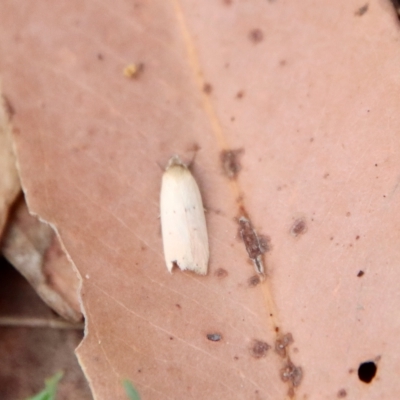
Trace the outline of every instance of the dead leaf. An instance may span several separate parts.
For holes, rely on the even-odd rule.
[[[64,318],[76,323],[82,319],[82,315],[79,300],[79,278],[61,247],[56,234],[50,226],[29,214],[24,198],[22,196],[15,205],[1,245],[0,250],[12,265],[26,278],[46,304]]]
[[[334,398],[343,388],[353,398],[365,397],[366,390],[374,390],[370,398],[396,398],[400,388],[397,377],[398,327],[400,240],[398,232],[400,149],[398,101],[399,29],[390,2],[372,4],[361,18],[354,14],[361,4],[353,0],[344,2],[223,1],[207,2],[174,1],[135,2],[119,0],[112,3],[62,1],[51,3],[21,1],[0,3],[0,64],[6,93],[15,105],[16,142],[22,182],[30,209],[55,226],[68,253],[84,279],[82,295],[87,321],[87,335],[77,352],[96,399],[126,399],[121,380],[129,379],[143,399],[230,399]],[[211,261],[208,276],[200,277],[175,271],[170,275],[164,266],[158,216],[161,168],[173,154],[178,154],[187,162],[193,158],[193,149],[198,149],[193,170],[204,198],[210,239]],[[265,255],[267,279],[254,285],[253,270],[242,241],[237,238],[237,215],[248,215],[256,232],[270,236],[272,250]],[[232,181],[221,170],[220,153],[232,149],[243,149],[238,176]],[[255,358],[255,343],[272,346],[281,333],[291,333],[294,341],[283,357],[270,350]],[[367,387],[354,372],[361,363],[381,355],[376,377]],[[126,79],[120,71],[133,60],[147,67],[136,79]],[[307,223],[296,238],[290,229],[299,216]],[[206,336],[218,332],[223,340],[211,342]],[[365,273],[362,278],[356,276],[361,268]]]
[[[12,146],[10,117],[12,112],[10,107],[2,96],[0,91],[0,171],[1,175],[0,182],[0,241],[8,216],[9,210],[11,206],[21,189],[18,174],[16,167],[16,162]]]

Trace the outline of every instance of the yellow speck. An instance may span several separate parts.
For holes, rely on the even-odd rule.
[[[143,68],[143,64],[130,64],[126,66],[123,71],[124,76],[131,79],[132,78],[137,78],[139,74],[142,70]]]

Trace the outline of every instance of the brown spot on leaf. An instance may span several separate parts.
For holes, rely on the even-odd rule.
[[[216,342],[221,340],[222,339],[222,335],[218,333],[209,333],[211,334],[207,334],[207,338],[208,340]]]
[[[271,238],[268,236],[264,235],[260,235],[258,236],[259,240],[260,249],[262,253],[265,253],[271,250],[272,247],[271,242]]]
[[[238,149],[234,150],[224,150],[220,152],[220,158],[224,174],[230,179],[235,179],[242,168],[240,162],[240,157],[244,151],[243,149]]]
[[[228,276],[228,272],[224,269],[223,268],[219,268],[214,272],[216,273],[214,273],[216,277],[221,279],[226,277]]]
[[[307,224],[305,219],[303,218],[299,218],[294,221],[294,222],[291,229],[291,234],[296,237],[303,234],[307,232]]]
[[[298,367],[294,365],[290,359],[289,359],[286,364],[280,371],[280,376],[283,382],[291,382],[294,387],[296,387],[300,385],[303,376],[303,372],[301,367]]]
[[[245,93],[244,92],[243,90],[239,91],[238,91],[236,95],[236,98],[239,99],[243,98]]]
[[[270,347],[266,342],[259,340],[253,340],[250,347],[250,352],[253,357],[257,359],[259,359],[265,357]]]
[[[264,38],[264,35],[262,30],[258,28],[254,29],[252,29],[249,34],[249,37],[252,42],[256,44],[262,42]]]
[[[212,85],[209,83],[204,83],[203,88],[204,93],[208,94],[212,94],[211,93],[213,89]]]
[[[287,333],[278,338],[275,343],[275,350],[282,358],[286,357],[286,347],[293,343],[293,337],[291,333]]]
[[[260,284],[261,281],[259,275],[252,275],[254,276],[250,277],[248,281],[249,287],[255,287],[259,284]]]
[[[197,152],[201,149],[200,145],[197,143],[195,142],[193,143],[187,147],[187,151],[192,151],[196,153]]]
[[[11,120],[15,114],[15,109],[7,96],[3,94],[2,97],[3,101],[3,105],[7,116],[9,120]]]
[[[257,272],[263,275],[264,269],[262,259],[262,255],[265,251],[265,243],[260,243],[260,240],[256,232],[253,228],[251,223],[246,217],[241,217],[239,220],[239,232],[245,245],[245,247],[250,259],[253,261]]]
[[[366,4],[361,7],[355,12],[355,16],[361,16],[363,15],[368,11],[369,5],[367,2]]]
[[[337,394],[337,397],[340,398],[345,398],[347,396],[347,392],[346,390],[342,388],[342,389],[339,390]]]

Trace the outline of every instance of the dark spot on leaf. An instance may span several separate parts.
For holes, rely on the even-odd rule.
[[[303,372],[301,367],[298,367],[293,364],[290,359],[289,359],[285,366],[280,371],[280,376],[283,382],[291,382],[294,387],[296,387],[300,385],[303,376]]]
[[[293,337],[291,333],[288,333],[281,336],[276,340],[275,345],[275,351],[282,357],[286,357],[286,347],[293,343]]]
[[[361,16],[363,15],[368,11],[369,5],[367,2],[366,4],[361,7],[355,12],[355,16]]]
[[[357,274],[357,277],[361,277],[365,274],[364,271],[360,270]]]
[[[307,224],[305,219],[304,218],[300,218],[295,220],[293,225],[292,226],[291,230],[291,234],[296,237],[303,234],[307,232]]]
[[[220,158],[224,174],[230,179],[235,179],[242,168],[240,162],[240,157],[244,151],[243,149],[238,149],[234,150],[224,150],[220,152]]]
[[[214,272],[216,273],[214,273],[216,277],[220,278],[224,278],[228,276],[228,272],[224,269],[223,268],[219,268]]]
[[[254,358],[259,359],[265,357],[270,347],[266,342],[259,340],[254,340],[251,344],[250,351],[251,354]]]
[[[7,96],[3,94],[2,98],[3,100],[3,105],[7,116],[9,120],[11,120],[15,114],[15,109]]]
[[[271,242],[271,238],[268,236],[264,235],[260,235],[258,236],[259,240],[260,249],[262,253],[265,253],[271,250],[272,247]]]
[[[342,389],[339,390],[337,394],[337,397],[340,398],[345,398],[347,396],[347,392],[346,390],[342,388]]]
[[[208,340],[216,342],[221,340],[222,339],[222,335],[218,333],[210,333],[212,334],[207,334],[207,338]]]
[[[249,278],[248,283],[250,287],[255,287],[259,284],[260,284],[261,281],[259,275],[253,275],[253,276]]]
[[[187,147],[188,152],[189,151],[198,152],[201,148],[199,144],[195,142],[193,143]]]
[[[242,90],[238,92],[237,91],[236,98],[239,99],[240,99],[244,97],[244,91]]]
[[[257,272],[261,274],[264,273],[264,269],[262,259],[262,255],[265,251],[265,243],[260,243],[260,239],[255,231],[252,226],[251,222],[245,217],[241,217],[239,220],[239,233],[245,245],[246,250],[250,259],[253,261]]]
[[[258,28],[251,30],[249,34],[249,37],[252,42],[256,44],[262,42],[264,38],[264,35],[262,30]]]
[[[203,87],[203,89],[204,93],[208,94],[212,94],[211,93],[213,89],[212,85],[209,83],[205,83]]]
[[[365,383],[370,383],[375,376],[377,371],[377,367],[374,361],[367,361],[367,362],[361,363],[358,369],[358,376],[361,381]]]

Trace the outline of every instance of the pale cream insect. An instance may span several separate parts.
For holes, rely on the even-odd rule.
[[[190,270],[203,275],[207,274],[209,258],[209,251],[207,230],[203,205],[200,192],[197,183],[186,165],[175,155],[169,161],[163,176],[160,200],[161,214],[162,234],[165,260],[167,267],[170,272],[175,264],[182,270]]]

